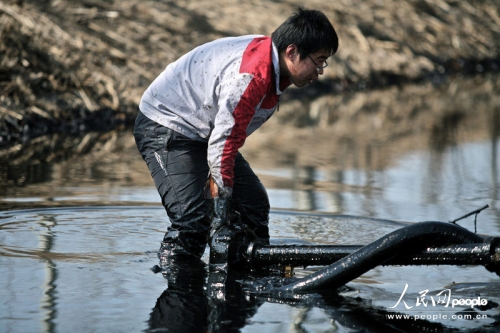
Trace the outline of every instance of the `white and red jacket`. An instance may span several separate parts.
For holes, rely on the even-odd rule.
[[[142,96],[140,107],[141,112],[153,121],[195,140],[208,142],[208,163],[211,175],[219,188],[226,194],[230,194],[233,186],[234,170],[234,161],[239,148],[243,146],[246,138],[266,121],[274,113],[283,90],[290,85],[290,81],[280,82],[278,51],[269,37],[258,35],[224,38],[199,46],[172,63],[155,79]]]

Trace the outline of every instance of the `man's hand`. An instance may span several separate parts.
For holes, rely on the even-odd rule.
[[[213,198],[218,198],[219,196],[219,190],[217,185],[211,176],[209,178],[209,186],[210,196],[213,200]]]
[[[232,188],[227,186],[222,187],[222,188],[218,186],[211,176],[210,176],[208,181],[209,195],[210,198],[218,198],[216,197],[231,198],[232,196]]]
[[[214,215],[211,224],[210,237],[211,239],[215,232],[219,230],[221,226],[229,223],[231,208],[232,210],[232,198],[219,195],[219,189],[212,177],[210,177],[209,182],[210,195],[213,201],[213,211]]]

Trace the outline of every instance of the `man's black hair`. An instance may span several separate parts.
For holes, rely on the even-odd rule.
[[[327,51],[331,55],[335,54],[338,48],[338,37],[334,28],[326,16],[322,12],[315,10],[311,10],[299,8],[297,13],[291,16],[272,33],[271,38],[280,53],[285,50],[291,43],[297,46],[301,59],[304,59],[307,55],[321,50]]]

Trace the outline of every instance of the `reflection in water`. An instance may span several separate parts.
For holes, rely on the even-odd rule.
[[[43,323],[44,332],[56,332],[55,321],[57,316],[56,303],[57,268],[55,262],[47,257],[45,260],[45,280],[42,286],[43,290],[43,297],[41,301],[41,305],[45,312]],[[39,250],[43,253],[48,253],[52,252],[54,243],[54,234],[50,229],[57,226],[56,219],[52,216],[42,216],[42,217],[38,224],[46,231],[39,233]]]
[[[457,111],[444,114],[437,119],[436,119],[432,127],[430,132],[429,143],[431,150],[439,151],[443,151],[447,146],[455,146],[458,142],[458,128],[465,118],[464,112]]]
[[[228,274],[221,272],[207,272],[207,266],[203,261],[180,257],[172,259],[163,269],[162,274],[168,282],[168,287],[158,299],[151,313],[147,332],[156,332],[160,331],[177,332],[237,332],[247,324],[248,319],[254,315],[263,301],[250,301],[246,296],[238,281],[246,277],[246,274],[232,271]]]
[[[209,308],[207,298],[204,290],[206,278],[205,264],[201,261],[188,259],[184,260],[177,258],[176,261],[172,260],[168,269],[163,275],[168,282],[168,287],[158,299],[148,322],[149,326],[147,332],[157,332],[161,331],[176,332],[209,332],[208,325],[208,318]]]
[[[491,168],[492,190],[492,198],[498,201],[498,160],[498,139],[500,136],[500,107],[494,107],[491,113],[491,119],[489,128],[490,132],[491,142]]]
[[[330,123],[319,123],[313,128],[292,128],[272,121],[249,139],[242,151],[261,179],[268,190],[286,198],[274,198],[274,208],[353,214],[387,218],[406,219],[421,205],[438,205],[445,201],[467,206],[466,212],[498,198],[497,144],[500,122],[498,101],[494,97],[500,89],[500,78],[486,76],[467,80],[459,79],[438,87],[430,85],[408,86],[386,90],[371,91],[347,96],[325,96],[315,101],[315,107],[327,113],[337,112],[338,116]],[[149,191],[146,203],[159,202],[158,198],[129,131],[115,131],[105,134],[89,134],[82,138],[57,136],[41,138],[31,144],[20,144],[0,153],[0,158],[9,163],[0,163],[0,210],[38,206],[80,205],[81,201],[108,204],[128,204],[144,199],[145,195],[134,195],[140,191]],[[488,169],[492,186],[491,193],[480,195],[481,202],[463,202],[471,199],[469,182],[478,181],[471,178],[469,168],[484,168],[482,161],[486,157],[492,157]],[[482,152],[475,166],[471,166],[467,143],[492,144],[489,152]],[[443,218],[434,213],[422,211],[415,219]],[[395,203],[410,206],[408,214],[402,215]],[[278,118],[289,115],[284,104]],[[464,213],[451,211],[447,218]],[[414,157],[419,148],[424,153],[419,157]],[[141,188],[131,192],[127,187]],[[300,105],[306,113],[308,105]],[[409,161],[413,158],[417,159],[413,166]],[[461,202],[450,198],[465,198]]]
[[[1,184],[5,186],[6,189],[10,187],[20,187],[31,184],[44,183],[51,181],[50,177],[53,171],[53,164],[43,161],[41,163],[31,164],[28,163],[20,165],[14,165],[7,163],[3,164],[1,176]]]

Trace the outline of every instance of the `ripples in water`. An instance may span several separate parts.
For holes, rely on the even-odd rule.
[[[166,327],[179,331],[231,331],[254,332],[263,328],[267,331],[347,331],[351,330],[386,331],[395,327],[404,328],[408,321],[400,320],[392,322],[385,316],[400,313],[416,315],[470,314],[464,306],[451,309],[429,305],[425,307],[415,305],[423,290],[428,290],[426,301],[444,289],[450,289],[455,298],[486,298],[491,306],[474,312],[488,318],[472,320],[458,319],[454,320],[432,319],[410,323],[413,328],[483,328],[495,322],[499,309],[494,305],[500,302],[498,277],[481,267],[378,267],[348,284],[343,292],[320,295],[314,294],[291,300],[264,298],[245,291],[244,283],[261,283],[266,279],[230,273],[228,277],[209,273],[206,265],[208,252],[198,263],[181,263],[170,275],[154,274],[150,269],[158,263],[156,251],[166,226],[163,208],[155,207],[73,207],[0,212],[0,237],[1,297],[0,311],[6,332],[25,331],[158,331]],[[328,244],[366,244],[402,226],[397,222],[348,216],[274,211],[271,216],[271,236],[275,244],[307,243]],[[405,309],[402,303],[391,309],[402,295],[406,282],[409,286],[403,299],[412,309]],[[305,276],[319,268],[310,267],[306,269],[296,268],[296,277]]]

